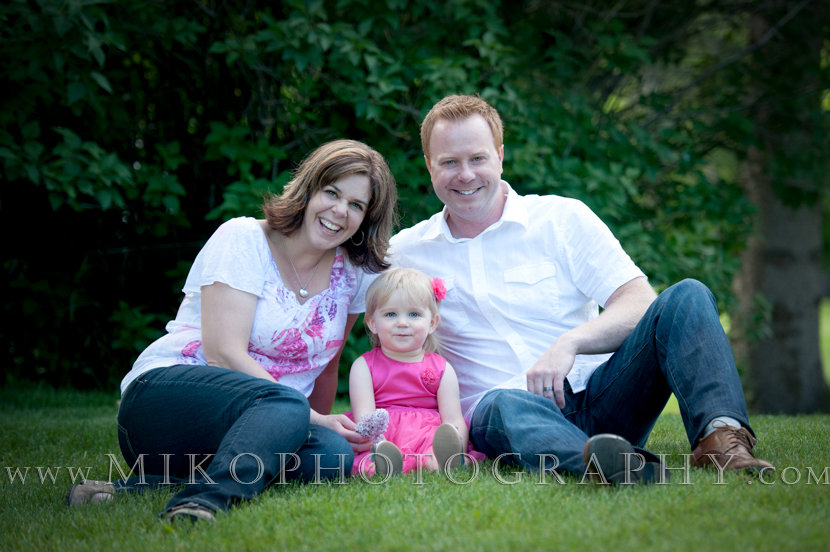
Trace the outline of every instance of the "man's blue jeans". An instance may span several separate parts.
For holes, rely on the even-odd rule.
[[[168,485],[185,485],[168,503],[166,510],[187,502],[195,502],[216,511],[230,509],[237,501],[252,498],[276,479],[285,468],[284,480],[314,481],[316,472],[322,480],[348,475],[353,462],[353,453],[348,442],[334,431],[309,423],[310,407],[305,397],[293,388],[218,367],[178,365],[149,371],[134,381],[123,396],[118,416],[118,438],[122,453],[130,468],[143,453],[144,483],[136,476],[114,482],[119,491],[136,492]],[[297,467],[293,454],[300,459]]]
[[[731,348],[720,324],[715,300],[708,288],[695,280],[685,280],[664,291],[649,308],[632,333],[613,356],[593,373],[585,390],[574,394],[566,380],[564,386],[566,406],[561,412],[552,400],[521,390],[494,390],[485,395],[476,408],[471,422],[471,439],[476,449],[490,457],[506,453],[516,453],[503,460],[533,470],[539,469],[539,454],[553,454],[558,460],[560,470],[580,475],[584,473],[583,448],[590,435],[610,433],[624,437],[636,447],[644,447],[651,431],[672,392],[676,395],[690,445],[694,447],[707,424],[717,416],[730,416],[750,429],[744,396]],[[556,460],[547,458],[544,469],[553,469]]]

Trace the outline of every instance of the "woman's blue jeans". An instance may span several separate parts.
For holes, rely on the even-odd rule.
[[[544,469],[553,469],[558,459],[558,469],[579,475],[584,474],[583,448],[590,435],[610,433],[624,437],[636,447],[644,446],[671,393],[676,396],[689,443],[693,448],[708,423],[717,416],[729,416],[739,421],[750,430],[743,391],[730,345],[720,323],[715,300],[708,288],[694,280],[685,280],[664,291],[652,304],[634,330],[611,358],[593,373],[585,390],[574,394],[566,380],[564,386],[566,407],[561,411],[552,400],[521,390],[494,390],[485,395],[476,408],[471,422],[471,438],[476,449],[491,457],[506,453],[515,453],[504,458],[506,462],[534,470],[540,469],[540,454],[555,455],[545,459]]]
[[[134,381],[123,396],[118,416],[118,437],[122,454],[131,468],[142,454],[144,480],[140,474],[113,483],[119,491],[135,492],[170,485],[185,485],[168,503],[166,510],[187,502],[195,502],[216,511],[230,509],[236,502],[254,497],[274,481],[311,481],[336,478],[348,474],[353,462],[353,453],[347,441],[334,431],[309,423],[310,408],[305,396],[286,386],[218,367],[178,365],[149,371]]]

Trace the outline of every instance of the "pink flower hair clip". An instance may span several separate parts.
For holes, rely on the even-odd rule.
[[[445,286],[444,282],[441,278],[435,277],[432,280],[432,287],[435,299],[439,303],[445,299],[447,294],[447,290]]]

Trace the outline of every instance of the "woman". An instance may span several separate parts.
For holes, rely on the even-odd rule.
[[[165,484],[187,484],[169,502],[163,514],[169,521],[178,518],[214,520],[216,512],[230,509],[235,502],[255,496],[279,476],[279,482],[337,477],[353,463],[353,453],[366,450],[371,444],[354,431],[355,424],[343,415],[329,415],[335,395],[340,352],[364,304],[365,291],[376,273],[388,267],[384,260],[395,215],[397,197],[394,180],[382,156],[361,142],[338,140],[319,147],[303,161],[281,195],[268,198],[263,208],[267,219],[237,218],[222,224],[198,255],[184,285],[185,296],[175,320],[168,323],[166,335],[147,347],[123,381],[118,423],[119,444],[126,461],[139,476],[110,483],[90,481],[72,487],[66,500],[72,505],[109,499],[118,491],[139,491]]]

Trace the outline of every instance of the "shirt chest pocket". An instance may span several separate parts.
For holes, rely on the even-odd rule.
[[[516,267],[503,272],[506,295],[510,314],[517,318],[550,319],[559,312],[559,292],[556,280],[556,264],[549,262],[543,262],[535,264]]]
[[[448,277],[443,279],[447,292],[447,296],[440,306],[440,314],[441,318],[440,325],[448,329],[451,333],[456,334],[460,332],[469,322],[469,318],[465,309],[458,289],[455,288],[454,279]]]

